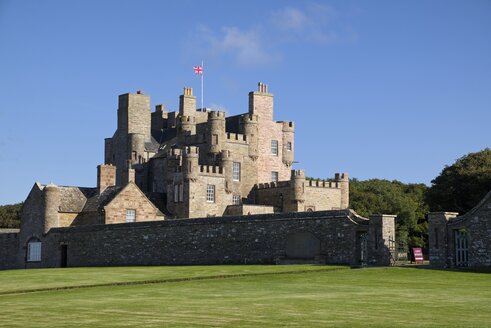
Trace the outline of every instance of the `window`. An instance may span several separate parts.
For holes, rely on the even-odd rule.
[[[241,203],[241,196],[239,195],[233,195],[233,205],[240,205]]]
[[[276,171],[272,171],[272,180],[273,182],[277,182],[278,180],[278,172]]]
[[[27,262],[37,262],[41,261],[41,243],[38,239],[34,239],[30,241],[29,241],[27,246]]]
[[[178,199],[179,195],[179,186],[180,185],[176,184],[174,186],[174,202],[178,202],[179,198]]]
[[[183,184],[181,183],[177,184],[174,184],[174,202],[183,202],[184,195],[183,194]]]
[[[215,185],[207,185],[207,192],[206,196],[207,198],[207,202],[215,203]]]
[[[127,223],[131,222],[135,222],[136,218],[136,210],[128,209],[126,211],[126,221]]]
[[[233,162],[233,181],[240,181],[240,171],[241,167],[239,162]]]
[[[218,134],[213,134],[212,137],[212,144],[217,145],[218,143]]]
[[[292,149],[292,143],[291,142],[287,142],[287,146],[286,144],[287,151],[291,151]]]
[[[277,157],[278,153],[278,140],[272,140],[271,143],[271,153],[272,155],[276,155]]]

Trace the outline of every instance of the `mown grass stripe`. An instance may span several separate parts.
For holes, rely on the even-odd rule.
[[[202,276],[194,277],[188,277],[164,279],[146,280],[139,281],[117,282],[94,284],[54,287],[29,289],[9,291],[0,291],[0,296],[18,294],[26,294],[30,293],[54,291],[78,289],[104,287],[123,286],[138,285],[157,284],[172,283],[190,281],[225,279],[272,275],[295,274],[315,273],[324,272],[329,272],[343,270],[350,270],[346,267],[329,267],[331,268],[326,268],[311,270],[298,270],[288,271],[272,272],[250,273],[223,275]]]

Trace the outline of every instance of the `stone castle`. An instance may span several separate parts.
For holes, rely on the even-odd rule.
[[[168,112],[160,105],[151,113],[149,97],[141,92],[119,95],[118,124],[113,137],[105,140],[105,163],[97,167],[97,186],[92,188],[35,183],[24,203],[19,231],[0,231],[0,269],[106,265],[163,265],[245,263],[283,263],[306,262],[359,265],[387,265],[391,264],[395,234],[395,217],[390,215],[376,215],[367,220],[349,209],[349,182],[347,173],[338,174],[330,181],[308,181],[302,170],[291,170],[294,159],[294,122],[273,121],[273,97],[265,84],[259,83],[258,90],[249,94],[249,108],[247,113],[228,117],[222,112],[196,108],[196,98],[188,87],[180,97],[179,112]]]
[[[291,169],[294,162],[294,122],[273,120],[274,99],[266,84],[259,83],[257,92],[249,92],[249,109],[247,113],[228,117],[222,112],[196,108],[196,100],[191,88],[184,88],[184,94],[179,97],[179,112],[167,112],[162,105],[157,105],[154,112],[150,112],[150,98],[141,92],[124,94],[119,97],[117,129],[112,138],[105,139],[105,164],[99,167],[99,186],[123,186],[132,181],[144,192],[159,193],[165,206],[164,213],[173,218],[189,218],[230,215],[344,209],[348,208],[349,198],[349,182],[347,174],[336,174],[332,182],[306,181],[304,171]]]

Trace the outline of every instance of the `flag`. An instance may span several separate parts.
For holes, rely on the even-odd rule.
[[[203,73],[203,67],[198,65],[199,66],[194,66],[193,69],[194,69],[194,73],[198,75],[202,75]]]

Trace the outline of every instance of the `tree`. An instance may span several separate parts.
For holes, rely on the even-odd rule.
[[[470,153],[460,158],[451,166],[445,166],[439,176],[432,180],[432,184],[426,193],[426,201],[429,205],[431,211],[449,211],[462,213],[466,213],[476,205],[491,189],[491,150],[487,148],[479,152]]]
[[[373,214],[393,214],[397,215],[396,222],[396,228],[397,240],[406,242],[409,247],[425,247],[427,240],[427,221],[424,216],[428,211],[428,207],[424,201],[424,197],[427,187],[423,184],[405,184],[397,180],[392,181],[376,179],[361,181],[353,178],[350,182],[350,208],[354,209],[360,215],[367,217]]]
[[[20,226],[20,219],[23,203],[16,203],[18,204],[0,206],[0,228],[19,228]]]

